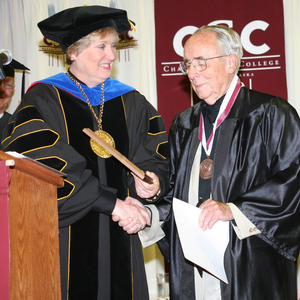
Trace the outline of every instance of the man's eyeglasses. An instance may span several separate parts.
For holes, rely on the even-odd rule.
[[[183,73],[183,74],[187,75],[189,71],[191,64],[193,65],[196,70],[200,72],[204,71],[207,67],[207,60],[210,60],[227,56],[229,55],[220,55],[222,56],[218,56],[209,58],[199,57],[193,58],[193,60],[192,61],[186,60],[180,63],[180,68]]]
[[[2,85],[3,84],[5,89],[10,89],[11,90],[15,89],[15,85],[10,83],[5,82],[1,82],[0,80],[0,85]]]

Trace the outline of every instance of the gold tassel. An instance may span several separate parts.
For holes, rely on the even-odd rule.
[[[128,19],[129,22],[131,26],[131,29],[135,31],[136,33],[136,26]]]

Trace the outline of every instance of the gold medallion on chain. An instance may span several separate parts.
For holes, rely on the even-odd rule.
[[[91,139],[90,138],[90,143],[91,147],[95,154],[102,158],[109,158],[111,155],[108,151],[98,144],[95,140]],[[99,130],[95,131],[95,134],[104,140],[113,147],[115,148],[115,144],[114,140],[110,134],[102,130]]]
[[[95,134],[104,140],[113,147],[115,148],[115,144],[114,140],[111,135],[102,129],[102,119],[104,104],[104,83],[101,84],[101,101],[99,109],[99,118],[96,114],[89,100],[80,83],[68,72],[66,73],[69,77],[76,85],[79,89],[83,96],[98,124],[98,130],[95,131]],[[91,138],[90,140],[90,144],[92,149],[95,154],[102,158],[107,158],[112,157],[110,153]]]

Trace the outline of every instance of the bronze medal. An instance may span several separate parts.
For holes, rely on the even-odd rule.
[[[91,147],[95,154],[102,158],[107,158],[111,157],[111,155],[108,151],[98,144],[95,140],[91,139],[90,138],[90,143]],[[105,131],[101,130],[98,130],[94,133],[104,140],[113,147],[115,148],[115,144],[114,140],[110,134]]]
[[[207,157],[206,159],[201,162],[200,167],[200,176],[202,179],[207,180],[211,178],[212,177],[213,161],[211,158]]]

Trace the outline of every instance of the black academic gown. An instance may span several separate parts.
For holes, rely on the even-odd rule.
[[[129,235],[110,219],[117,197],[124,200],[128,194],[137,198],[133,178],[129,171],[114,158],[102,159],[95,155],[90,146],[90,139],[82,132],[83,128],[97,129],[97,123],[86,103],[65,91],[46,84],[37,84],[31,88],[24,97],[13,116],[13,122],[6,128],[2,145],[4,151],[12,150],[17,151],[49,166],[66,173],[64,188],[58,189],[58,211],[59,215],[62,288],[62,299],[77,300],[87,299],[116,300],[149,299],[141,245],[137,235]],[[141,169],[155,172],[160,179],[162,194],[167,188],[167,163],[166,159],[167,139],[164,124],[161,117],[145,98],[137,92],[133,91],[105,102],[103,117],[103,128],[113,136],[118,150]],[[98,115],[99,107],[93,107]]]
[[[1,119],[0,117],[0,140],[2,140],[2,136],[4,128],[7,124],[11,115],[12,114],[7,113],[9,112],[4,111],[4,113],[2,117]]]
[[[279,300],[294,300],[296,293],[296,262],[299,252],[300,234],[300,120],[295,110],[283,99],[253,91],[243,87],[227,117],[219,127],[215,153],[211,187],[213,199],[224,203],[233,202],[262,233],[239,241],[231,225],[230,229],[230,240],[225,255],[225,268],[229,283],[221,283],[222,299],[227,300]],[[190,175],[194,157],[199,144],[199,128],[200,103],[175,116],[169,135],[170,159],[170,178],[171,190],[159,206],[161,220],[165,220],[164,229],[167,236],[159,244],[164,255],[170,262],[170,277],[171,300],[195,300],[194,289],[193,265],[184,259],[170,204],[173,196],[188,202],[188,194]]]

